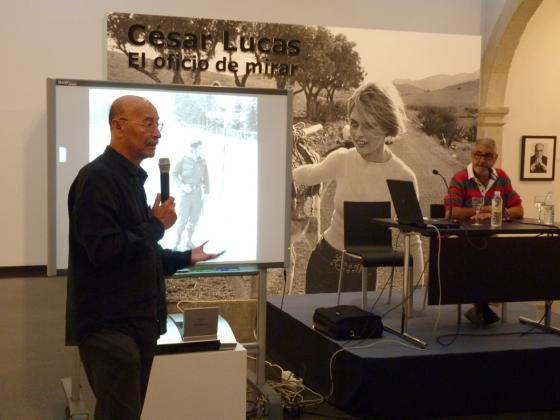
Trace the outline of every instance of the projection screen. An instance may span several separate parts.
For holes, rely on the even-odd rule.
[[[206,249],[210,252],[226,251],[223,255],[211,264],[222,266],[255,264],[261,268],[287,266],[288,254],[291,195],[291,171],[292,97],[290,91],[281,89],[233,88],[204,86],[145,84],[59,79],[47,79],[48,146],[48,274],[67,269],[68,245],[68,225],[67,196],[71,184],[80,169],[104,151],[110,141],[109,108],[113,100],[123,95],[138,95],[146,98],[154,104],[164,125],[154,158],[144,160],[141,165],[149,175],[145,185],[148,205],[152,204],[160,186],[158,162],[161,157],[170,158],[170,193],[177,200],[178,220],[165,234],[160,243],[165,248],[182,250],[209,240]],[[206,175],[193,174],[192,165],[206,166]]]

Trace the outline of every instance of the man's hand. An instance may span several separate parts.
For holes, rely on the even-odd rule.
[[[175,211],[175,207],[174,198],[170,197],[163,203],[161,203],[161,195],[162,194],[158,193],[151,209],[152,215],[154,217],[161,221],[165,229],[169,229],[176,222],[177,216]]]
[[[205,261],[217,258],[218,257],[224,253],[226,251],[223,251],[219,253],[209,254],[204,251],[204,245],[209,241],[205,241],[204,243],[192,249],[191,254],[191,264],[195,264],[198,262]]]
[[[481,207],[481,209],[479,215],[479,220],[483,220],[490,219],[491,217],[491,206],[489,205],[488,205]],[[474,215],[470,217],[471,220],[475,220],[476,216],[475,218],[476,215]]]
[[[470,207],[456,207],[458,206],[452,208],[452,218],[457,219],[470,219],[475,220],[475,212],[474,208]],[[486,219],[490,217],[491,210],[491,206],[482,206],[479,216],[479,219],[482,220]],[[449,217],[449,213],[450,212],[446,211],[445,216],[446,218]]]
[[[543,161],[542,157],[537,157],[535,161],[530,167],[530,171],[533,172],[538,170],[547,171],[547,168]]]
[[[489,214],[491,213],[491,205],[486,205],[481,207],[480,214],[486,213]]]
[[[491,218],[491,214],[490,212],[486,212],[482,213],[482,211],[479,215],[478,219],[480,220],[484,220],[489,219]],[[474,215],[470,217],[471,220],[475,220],[475,215]]]

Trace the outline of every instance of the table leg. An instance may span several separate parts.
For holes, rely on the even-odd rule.
[[[551,308],[553,301],[547,300],[549,301],[545,301],[544,316],[543,322],[540,320],[535,320],[524,317],[520,317],[519,320],[521,323],[533,326],[537,328],[551,333],[560,334],[560,329],[551,325]]]
[[[368,272],[369,272],[368,268],[364,267],[362,267],[361,277],[362,285],[362,308],[363,310],[367,310],[367,284]]]
[[[414,289],[413,278],[411,280],[409,263],[410,259],[410,233],[406,233],[404,241],[404,251],[403,274],[403,297],[406,297],[406,304],[402,306],[406,313],[406,318],[413,318],[413,306],[414,308],[413,299]]]
[[[427,348],[427,342],[412,336],[407,333],[408,318],[412,316],[413,304],[413,283],[410,279],[409,272],[410,250],[410,233],[404,233],[404,251],[403,274],[403,286],[402,297],[403,299],[402,306],[401,327],[400,332],[388,326],[384,326],[385,330],[399,336],[409,342],[421,348]]]
[[[501,322],[503,323],[507,323],[508,319],[508,315],[507,306],[508,306],[506,302],[502,302],[504,303],[501,303],[501,318],[502,318]]]

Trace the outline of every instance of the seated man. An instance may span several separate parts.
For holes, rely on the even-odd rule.
[[[472,197],[484,197],[484,203],[478,218],[482,220],[491,218],[491,201],[495,191],[500,191],[504,205],[506,218],[513,219],[523,217],[523,209],[520,196],[513,190],[510,179],[503,169],[493,168],[498,156],[496,152],[496,144],[494,140],[489,138],[482,138],[476,140],[471,153],[471,163],[464,169],[454,175],[450,183],[448,193],[445,199],[446,217],[450,211],[452,217],[458,219],[475,218],[475,211],[472,207]],[[498,321],[499,317],[490,309],[487,303],[478,303],[464,315],[473,323],[486,325]]]

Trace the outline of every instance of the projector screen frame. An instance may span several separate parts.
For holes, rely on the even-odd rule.
[[[46,82],[47,94],[47,215],[48,222],[47,231],[47,275],[52,276],[65,273],[66,269],[58,269],[57,264],[58,253],[57,244],[57,202],[58,198],[57,183],[57,138],[56,115],[57,106],[56,90],[57,86],[127,89],[178,91],[196,93],[243,94],[286,96],[286,146],[284,163],[286,170],[284,188],[284,244],[283,255],[280,260],[233,263],[229,262],[209,264],[197,264],[197,267],[217,269],[234,265],[240,267],[255,267],[259,269],[288,267],[289,261],[289,251],[292,191],[291,164],[292,142],[292,91],[287,89],[232,87],[188,85],[148,84],[111,81],[105,81],[53,78],[47,78]]]

